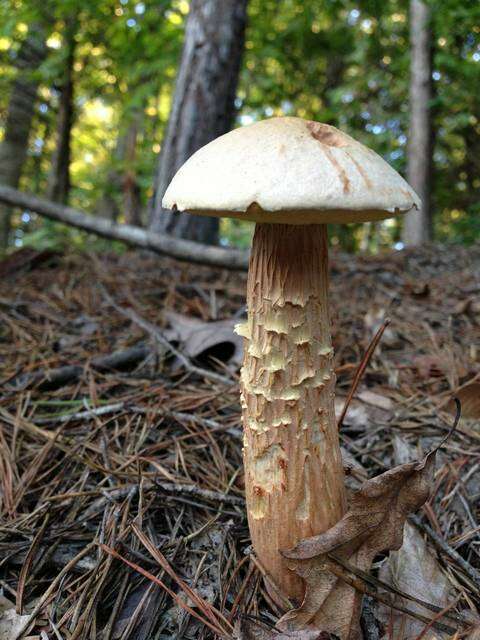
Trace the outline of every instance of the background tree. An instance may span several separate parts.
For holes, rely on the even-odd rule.
[[[410,0],[410,45],[411,51],[409,96],[410,112],[410,121],[407,160],[407,179],[422,200],[422,207],[420,211],[407,214],[404,223],[402,239],[406,246],[416,246],[432,240],[431,184],[432,162],[432,134],[431,111],[432,89],[432,65],[431,22],[430,9],[426,3],[421,0]]]
[[[57,120],[57,136],[56,147],[52,157],[51,167],[47,190],[47,196],[52,200],[67,204],[70,189],[71,135],[74,118],[74,68],[76,43],[75,39],[78,23],[76,16],[67,18],[65,29],[65,36],[64,51],[65,57],[63,81],[59,90],[59,98]]]
[[[175,96],[174,91],[190,5],[187,0],[85,0],[80,6],[77,0],[4,0],[0,5],[0,145],[6,138],[7,114],[14,81],[20,77],[17,63],[19,48],[39,19],[39,6],[49,13],[46,38],[48,55],[33,75],[38,86],[20,183],[20,188],[46,196],[58,147],[59,103],[65,81],[65,65],[68,49],[68,17],[77,15],[73,75],[75,116],[70,137],[70,180],[69,203],[94,215],[106,215],[120,222],[147,223],[147,208],[153,197],[153,177],[159,165],[159,154],[172,144],[178,150],[180,142],[165,133]],[[274,115],[296,115],[328,122],[347,131],[378,152],[399,171],[406,175],[410,127],[409,88],[410,48],[409,17],[404,0],[312,0],[306,3],[295,0],[249,0],[245,47],[231,125],[236,126]],[[443,0],[442,11],[431,10],[432,51],[430,116],[432,127],[432,233],[435,241],[471,242],[480,237],[480,99],[472,87],[480,85],[480,4]],[[82,246],[85,237],[73,230],[17,210],[11,218],[10,246],[28,244],[43,247]],[[369,226],[351,225],[330,229],[330,241],[348,251],[375,251],[401,242],[401,225],[391,220]],[[238,221],[221,220],[219,231],[221,242],[248,245],[252,228]],[[182,116],[178,128],[185,143],[199,133],[182,127],[186,117],[184,105],[175,112]],[[228,65],[218,68],[222,73],[231,70]],[[433,0],[421,0],[429,8]]]
[[[35,74],[46,57],[45,32],[44,27],[34,23],[30,28],[27,36],[22,43],[15,58],[14,63],[18,73],[13,82],[5,121],[3,138],[0,144],[0,183],[17,188],[27,155],[31,127],[34,114],[39,82],[38,78]],[[0,249],[8,245],[10,230],[11,210],[0,204]]]
[[[187,158],[202,146],[222,134],[230,130],[234,123],[235,111],[234,104],[244,42],[247,0],[192,0],[185,30],[185,39],[170,116],[164,139],[155,182],[153,208],[150,226],[152,230],[166,232],[175,236],[212,244],[218,241],[218,220],[214,218],[196,218],[186,214],[173,214],[162,209],[161,202],[167,186],[174,174]]]

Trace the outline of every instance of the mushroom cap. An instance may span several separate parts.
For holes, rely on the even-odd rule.
[[[338,223],[358,222],[388,218],[420,207],[420,200],[413,190],[399,174],[377,154],[333,126],[294,117],[276,117],[235,129],[199,149],[176,173],[163,198],[163,207],[203,215],[237,218],[266,223],[308,224],[333,222]]]

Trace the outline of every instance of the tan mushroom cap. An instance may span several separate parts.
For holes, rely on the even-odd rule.
[[[265,120],[232,131],[220,137],[198,150],[179,170],[168,187],[163,200],[163,207],[204,215],[230,217],[259,222],[296,224],[360,222],[388,218],[420,207],[420,200],[413,190],[398,173],[378,155],[335,127],[294,117],[279,117]]]

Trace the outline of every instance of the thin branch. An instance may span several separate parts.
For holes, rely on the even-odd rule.
[[[235,270],[248,270],[248,252],[207,245],[152,232],[139,227],[123,224],[118,224],[104,218],[87,214],[79,210],[52,202],[47,200],[0,184],[0,202],[27,210],[48,218],[108,239],[117,240],[132,246],[139,247],[183,261]]]

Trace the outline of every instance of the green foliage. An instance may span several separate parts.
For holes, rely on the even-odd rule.
[[[188,7],[187,0],[6,0],[0,3],[0,123],[8,102],[8,88],[15,73],[15,52],[33,24],[42,24],[47,32],[50,53],[41,70],[41,90],[29,157],[22,187],[41,193],[45,190],[55,141],[54,136],[58,98],[57,89],[62,77],[65,59],[64,40],[66,21],[77,18],[75,77],[76,116],[73,137],[71,204],[98,213],[106,196],[122,209],[122,176],[134,175],[145,211],[152,192],[153,176],[168,115]],[[402,0],[309,0],[250,0],[245,54],[238,95],[238,124],[273,115],[292,114],[327,122],[341,127],[381,154],[400,172],[405,171],[409,113],[408,108],[409,55],[408,4]],[[480,161],[480,3],[445,0],[440,7],[432,1],[434,89],[433,120],[435,133],[433,198],[436,238],[443,241],[471,242],[480,236],[479,221]],[[396,221],[367,226],[332,227],[332,242],[350,250],[362,248],[376,250],[400,239]],[[245,246],[249,241],[252,228],[235,221],[224,221],[221,228],[225,242]],[[47,234],[65,234],[47,223],[41,233],[33,229],[25,241],[43,243]],[[134,154],[125,151],[125,141],[134,127],[137,134]]]

